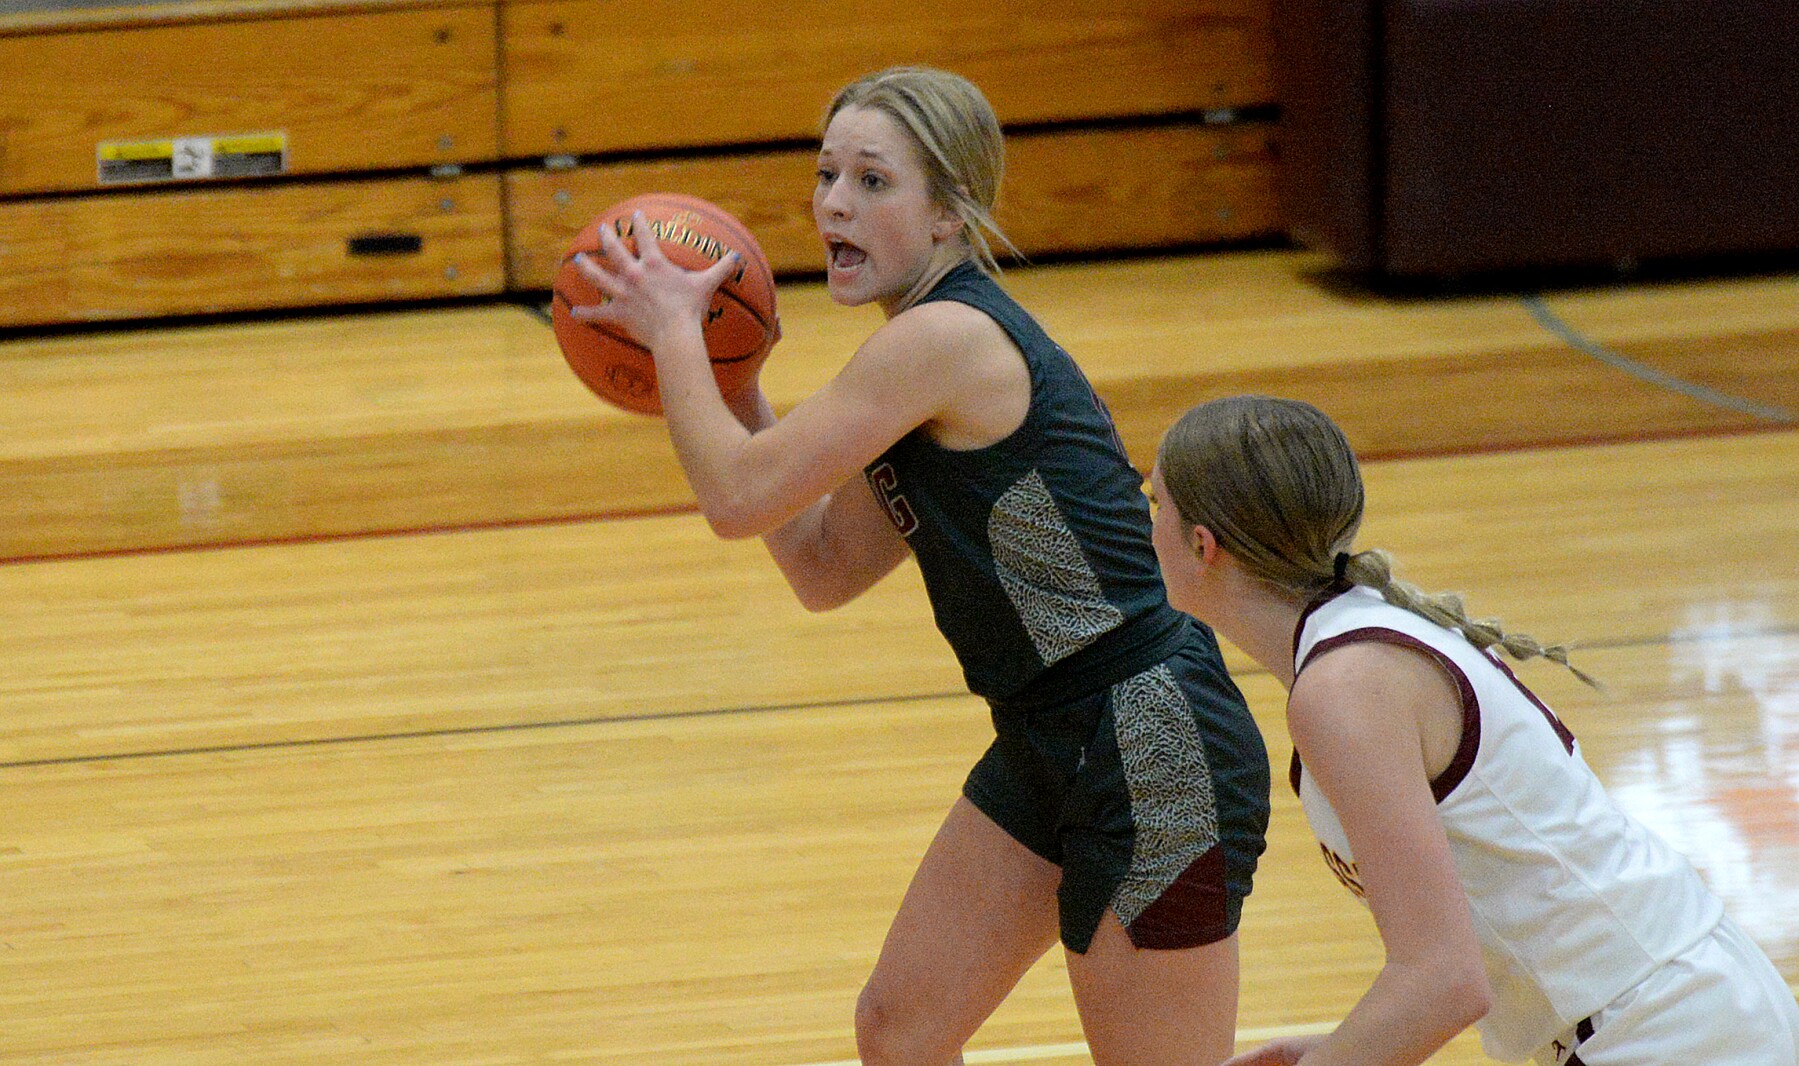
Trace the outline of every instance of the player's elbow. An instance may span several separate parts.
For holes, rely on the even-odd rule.
[[[758,535],[761,531],[737,516],[728,514],[716,514],[708,510],[704,515],[713,534],[723,540],[742,540]]]
[[[840,607],[855,599],[861,590],[850,587],[838,580],[813,580],[796,583],[789,582],[798,601],[805,610],[812,613],[824,613]]]
[[[1446,1042],[1484,1017],[1492,1007],[1492,991],[1478,950],[1457,950],[1447,945],[1438,945],[1421,956],[1404,962],[1389,958],[1388,968],[1393,971],[1394,987],[1399,995],[1410,1000],[1418,1023],[1435,1039]]]
[[[768,531],[769,520],[738,500],[730,498],[701,499],[701,511],[713,533],[723,540],[741,540],[760,535]]]
[[[810,613],[819,614],[831,611],[848,602],[848,598],[840,595],[825,593],[819,590],[796,590],[796,597],[801,606]]]
[[[842,571],[827,567],[782,565],[783,572],[797,600],[806,611],[813,613],[824,613],[843,606],[855,599],[867,588],[867,583],[854,581]]]
[[[1474,1024],[1486,1015],[1492,1007],[1493,994],[1484,967],[1477,960],[1463,959],[1458,962],[1451,972],[1443,974],[1444,982],[1440,987],[1445,1012],[1454,1022],[1458,1031]]]

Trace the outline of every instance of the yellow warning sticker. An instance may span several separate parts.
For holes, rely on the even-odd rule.
[[[221,155],[231,156],[242,155],[284,155],[286,146],[284,133],[261,133],[228,136],[215,138],[213,148],[215,159]]]
[[[97,147],[97,181],[103,185],[250,177],[285,173],[287,168],[287,144],[285,131],[102,142]]]
[[[100,144],[99,157],[102,162],[129,162],[145,160],[173,158],[174,142],[170,140],[123,142],[111,142]]]

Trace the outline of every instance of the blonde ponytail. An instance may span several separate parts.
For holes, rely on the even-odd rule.
[[[1564,644],[1545,645],[1528,635],[1504,630],[1497,619],[1474,619],[1469,616],[1460,595],[1452,592],[1428,593],[1416,586],[1393,577],[1391,556],[1385,550],[1371,549],[1353,553],[1340,553],[1334,568],[1346,582],[1371,588],[1391,604],[1419,615],[1438,625],[1459,631],[1474,646],[1483,650],[1497,647],[1518,662],[1541,656],[1564,667],[1585,684],[1596,689],[1602,687],[1597,680],[1569,662],[1569,648]]]
[[[1569,663],[1566,645],[1543,645],[1527,635],[1506,632],[1494,619],[1471,620],[1460,598],[1452,593],[1430,594],[1393,577],[1391,556],[1381,550],[1349,551],[1363,517],[1364,489],[1354,451],[1340,428],[1316,407],[1299,401],[1249,395],[1221,398],[1193,408],[1166,433],[1157,457],[1168,493],[1185,523],[1205,526],[1248,572],[1272,587],[1307,599],[1346,582],[1373,588],[1390,603],[1460,632],[1479,649],[1498,647],[1518,661],[1541,656],[1565,667],[1586,684],[1599,688],[1595,680]]]

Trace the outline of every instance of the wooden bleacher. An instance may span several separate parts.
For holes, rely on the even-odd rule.
[[[1144,0],[1095,6],[1067,0],[967,5],[946,0],[876,4],[849,20],[831,3],[670,3],[665,0],[142,0],[0,15],[0,287],[0,327],[512,293],[548,288],[554,260],[585,222],[622,197],[660,189],[714,198],[756,230],[779,272],[816,271],[822,263],[810,225],[812,144],[823,109],[838,86],[869,70],[905,61],[951,67],[980,82],[1014,135],[1013,171],[1001,217],[1029,255],[1193,245],[1275,236],[1268,0]]]
[[[530,522],[685,508],[689,500],[660,423],[599,405],[564,368],[536,304],[569,237],[604,206],[641,191],[674,188],[714,199],[746,220],[779,269],[786,337],[764,376],[777,408],[793,404],[832,374],[874,324],[872,312],[842,313],[806,277],[820,259],[808,205],[816,118],[835,87],[863,71],[898,61],[936,62],[976,78],[1012,129],[1000,220],[1027,255],[1067,259],[1130,251],[1162,254],[1011,270],[1006,281],[1086,365],[1144,467],[1167,422],[1204,396],[1255,389],[1312,399],[1343,421],[1363,454],[1376,456],[1753,428],[1766,421],[1629,378],[1553,334],[1509,295],[1405,301],[1362,291],[1306,252],[1218,249],[1279,234],[1267,0],[1084,3],[876,5],[845,23],[831,4],[677,4],[633,0],[194,0],[79,7],[0,15],[0,326],[0,394],[0,560]],[[1592,341],[1670,375],[1799,410],[1799,312],[1788,277],[1570,291],[1552,301]],[[235,136],[254,147],[279,132],[280,174],[109,185],[99,180],[108,144],[121,165],[162,166],[160,138]],[[300,308],[299,317],[180,318]],[[136,320],[127,328],[77,329],[100,320]]]

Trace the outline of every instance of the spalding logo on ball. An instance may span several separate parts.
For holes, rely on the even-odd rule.
[[[634,253],[636,249],[630,230],[633,213],[642,212],[664,255],[684,269],[705,269],[733,251],[740,255],[739,268],[719,287],[709,306],[702,331],[720,390],[728,397],[752,380],[780,335],[773,277],[769,262],[751,232],[731,214],[704,199],[672,193],[651,193],[625,200],[602,213],[576,236],[560,264],[552,288],[552,325],[562,353],[575,374],[599,397],[626,410],[648,414],[662,413],[651,353],[615,323],[575,320],[569,313],[573,306],[598,304],[606,298],[574,262],[581,252],[604,264],[599,235],[602,227],[611,227]]]

